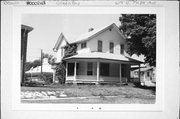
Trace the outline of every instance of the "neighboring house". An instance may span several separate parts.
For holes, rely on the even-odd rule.
[[[42,66],[38,66],[34,68],[33,67],[28,71],[25,72],[27,79],[38,80],[39,80],[39,79],[41,75],[42,74],[47,77],[48,76],[53,76],[53,79],[52,80],[54,80],[54,72],[55,72],[53,68],[52,70],[52,65],[48,63],[48,58],[44,58],[42,64]],[[54,81],[50,81],[52,82]]]
[[[40,72],[44,73],[48,73],[53,74],[54,70],[52,69],[52,65],[48,63],[48,58],[44,58],[42,62],[42,66],[38,66],[34,68],[33,67],[28,71],[24,72],[27,74],[29,74],[36,75],[42,73]]]
[[[143,86],[151,86],[155,87],[156,85],[156,69],[157,68],[148,66],[146,67],[140,68],[140,75],[139,73],[139,69],[133,70],[132,72],[133,76],[133,80],[135,83],[139,83]],[[139,78],[139,74],[140,76],[140,81]]]
[[[141,61],[128,57],[127,53],[126,52],[126,45],[125,38],[116,25],[114,23],[112,24],[107,26],[100,29],[95,30],[92,28],[85,34],[80,35],[77,39],[73,40],[67,39],[62,32],[57,41],[53,50],[58,53],[57,54],[57,61],[60,62],[63,60],[66,62],[66,83],[127,83],[130,78],[130,65],[140,65]],[[64,47],[68,44],[76,44],[77,46],[77,54],[69,57],[63,58],[64,56]]]

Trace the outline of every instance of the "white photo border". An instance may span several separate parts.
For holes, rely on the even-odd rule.
[[[98,111],[163,111],[164,105],[164,78],[165,54],[165,42],[164,38],[165,34],[164,28],[165,30],[165,23],[164,8],[162,7],[36,7],[32,6],[30,7],[20,6],[16,6],[14,7],[13,8],[13,52],[12,50],[13,58],[13,64],[12,87],[12,109],[15,110],[65,110]],[[21,19],[23,14],[156,14],[156,18],[157,20],[156,24],[157,28],[157,36],[156,43],[157,47],[156,52],[156,75],[157,73],[156,79],[157,77],[156,84],[156,103],[154,104],[35,104],[27,103],[29,104],[21,103],[20,92],[20,61],[21,36]]]

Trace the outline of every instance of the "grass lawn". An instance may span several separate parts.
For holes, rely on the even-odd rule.
[[[96,98],[76,99],[69,99],[49,100],[24,100],[21,102],[28,103],[112,103],[128,104],[131,103],[150,104],[155,103],[155,91],[154,89],[140,88],[136,87],[132,84],[128,84],[130,85],[64,85],[39,87],[21,87],[21,91],[23,92],[28,91],[34,92],[32,91],[64,91],[64,92],[67,96],[68,97],[97,97]],[[97,98],[98,95],[99,98]]]

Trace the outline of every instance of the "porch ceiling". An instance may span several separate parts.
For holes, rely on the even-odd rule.
[[[69,57],[62,59],[66,61],[69,60],[80,60],[84,59],[82,60],[89,59],[93,59],[98,60],[98,59],[103,60],[114,61],[118,61],[119,63],[119,61],[128,63],[133,64],[139,64],[144,63],[140,61],[132,58],[128,57],[125,56],[120,54],[118,55],[113,54],[109,53],[93,52],[89,53],[83,53],[79,54]]]

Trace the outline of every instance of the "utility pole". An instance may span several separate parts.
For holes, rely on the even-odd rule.
[[[139,82],[141,85],[141,73],[140,68],[141,68],[139,63],[139,69],[138,74],[139,78]]]

